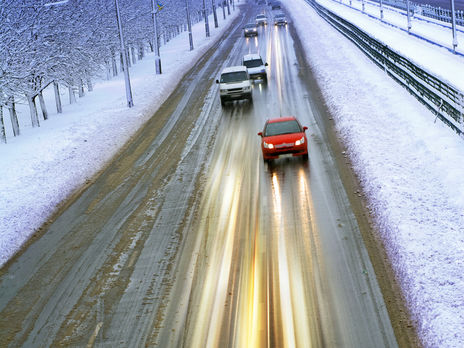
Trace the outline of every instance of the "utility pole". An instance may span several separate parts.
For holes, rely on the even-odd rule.
[[[118,0],[115,0],[115,4],[117,21],[118,25],[120,41],[120,47],[123,60],[124,73],[125,79],[125,87],[126,91],[127,105],[129,108],[133,106],[134,106],[132,95],[130,82],[129,71],[125,47],[122,27],[120,15]]]

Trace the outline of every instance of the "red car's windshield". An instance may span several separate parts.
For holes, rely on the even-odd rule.
[[[299,133],[303,132],[298,122],[294,120],[289,121],[267,123],[264,133],[264,136],[271,136],[284,134],[295,133]]]

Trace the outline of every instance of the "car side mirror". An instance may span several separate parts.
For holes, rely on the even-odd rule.
[[[217,78],[216,83],[219,84],[219,80]]]
[[[263,135],[263,133],[262,132],[258,132],[257,134],[262,137]]]
[[[263,65],[268,66],[268,63],[267,62]]]
[[[309,128],[305,126],[304,126],[303,129],[303,131],[305,131]]]

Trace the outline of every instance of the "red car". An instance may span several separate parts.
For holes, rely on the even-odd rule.
[[[281,117],[272,119],[266,121],[263,131],[257,134],[262,137],[261,147],[263,154],[263,159],[267,161],[278,158],[280,155],[287,154],[291,154],[294,156],[303,156],[304,159],[308,158],[307,138],[304,132],[309,128],[305,127],[302,127],[295,117]]]

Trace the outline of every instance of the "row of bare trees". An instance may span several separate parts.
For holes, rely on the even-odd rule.
[[[121,53],[114,0],[94,0],[90,1],[74,0],[35,0],[1,0],[0,8],[0,142],[7,143],[4,118],[9,114],[12,136],[20,135],[20,125],[16,110],[16,103],[28,103],[32,127],[39,127],[41,120],[49,118],[42,92],[46,87],[53,86],[55,93],[56,109],[58,113],[62,113],[62,102],[60,96],[60,88],[67,88],[69,96],[69,103],[75,102],[77,93],[81,98],[85,94],[85,90],[92,91],[92,80],[98,77],[110,78],[117,75],[121,70],[122,53],[126,55],[129,66],[142,59],[148,50],[154,50],[153,4],[158,12],[157,19],[158,44],[164,44],[187,28],[186,6],[188,1],[192,22],[204,20],[204,13],[210,14],[217,6],[222,8],[222,12],[230,14],[230,5],[233,0],[118,0],[127,51]],[[37,105],[37,99],[40,104],[40,117]]]

